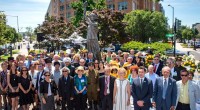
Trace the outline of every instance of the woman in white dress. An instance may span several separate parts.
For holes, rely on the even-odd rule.
[[[130,89],[130,84],[128,80],[124,78],[126,74],[126,70],[124,68],[120,68],[119,70],[118,68],[118,73],[119,79],[118,77],[115,81],[114,87],[113,100],[113,110],[129,110],[131,109],[130,102],[130,94],[131,96]]]

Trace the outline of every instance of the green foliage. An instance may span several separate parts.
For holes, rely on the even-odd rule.
[[[161,43],[157,42],[150,44],[139,42],[135,41],[131,41],[129,42],[128,42],[122,45],[121,49],[125,51],[128,51],[132,49],[143,51],[146,51],[148,48],[149,46],[154,52],[154,54],[160,53],[164,54],[166,50],[173,48],[169,45],[171,44],[165,43]]]
[[[151,37],[152,41],[157,41],[165,37],[165,33],[166,34],[168,30],[167,29],[167,20],[162,13],[156,11],[150,12],[152,11],[136,10],[126,14],[124,20],[128,24],[126,28],[125,27],[126,32],[132,36],[132,39],[137,40],[135,41],[147,42]]]
[[[184,39],[191,40],[192,38],[193,36],[194,38],[194,34],[193,30],[188,27],[186,27],[186,28],[182,30],[182,36]]]
[[[12,54],[18,54],[19,52],[19,50],[12,50]]]
[[[0,63],[7,60],[9,56],[10,55],[1,55],[0,58]]]
[[[70,36],[74,31],[75,29],[73,25],[69,22],[66,23],[63,18],[57,19],[54,17],[48,17],[38,29],[40,29],[41,32],[45,34],[45,36],[50,36],[56,39],[59,38],[66,38]]]
[[[14,43],[21,40],[22,38],[22,36],[21,36],[16,32],[15,28],[9,27],[11,26],[6,25],[6,17],[4,13],[0,12],[0,45],[3,45],[7,43]]]
[[[84,1],[86,0],[78,0],[80,1],[76,1],[71,3],[71,7],[75,10],[75,16],[71,18],[73,25],[75,25],[77,27],[79,26],[81,21],[83,20],[84,16]],[[106,5],[105,4],[105,0],[96,0],[98,1],[92,0],[87,0],[87,5],[86,10],[88,11],[99,10],[104,9]]]

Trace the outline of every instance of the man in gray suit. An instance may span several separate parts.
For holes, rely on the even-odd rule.
[[[168,76],[170,76],[170,68],[168,67],[163,67],[162,69],[162,73],[163,77],[160,77],[156,79],[155,85],[153,93],[153,102],[152,102],[154,107],[156,107],[156,110],[175,110],[175,108],[177,97],[177,90],[176,81]]]
[[[194,81],[191,81],[187,78],[189,78],[188,75],[189,74],[187,70],[183,70],[179,73],[181,74],[181,79],[183,80],[181,80],[176,83],[177,85],[177,100],[176,105],[177,103],[176,110],[197,110],[196,105],[196,103],[200,97],[200,91],[197,85]]]

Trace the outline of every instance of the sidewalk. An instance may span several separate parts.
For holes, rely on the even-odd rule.
[[[180,45],[183,43],[176,43],[176,49],[181,51],[186,52],[191,51],[196,52],[200,54],[200,49],[198,48],[197,47],[196,51],[192,48],[184,48]]]
[[[28,55],[28,51],[26,47],[27,43],[26,44],[22,44],[22,48],[20,49],[18,54],[14,54],[13,56],[16,60],[16,57],[20,54],[27,56]],[[31,47],[32,47],[32,46],[31,45]]]

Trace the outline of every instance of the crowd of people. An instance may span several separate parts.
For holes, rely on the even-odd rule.
[[[167,59],[166,64],[161,60],[159,54],[155,55],[151,65],[145,65],[145,61],[140,52],[135,53],[134,49],[129,52],[123,52],[119,50],[118,52],[110,52],[102,53],[100,61],[94,58],[93,53],[80,51],[75,53],[72,49],[71,53],[65,53],[64,51],[60,51],[59,55],[52,53],[47,54],[45,51],[39,56],[33,53],[27,56],[23,55],[20,55],[15,59],[9,56],[8,61],[1,63],[2,70],[0,73],[0,92],[1,96],[0,106],[4,106],[5,110],[9,104],[12,110],[17,110],[19,106],[24,110],[29,110],[30,105],[32,105],[33,109],[48,110],[60,109],[65,110],[131,110],[131,102],[133,102],[134,110],[147,110],[151,109],[162,110],[198,110],[195,104],[200,98],[200,82],[193,80],[194,73],[188,71],[182,66],[182,58],[180,57]]]

